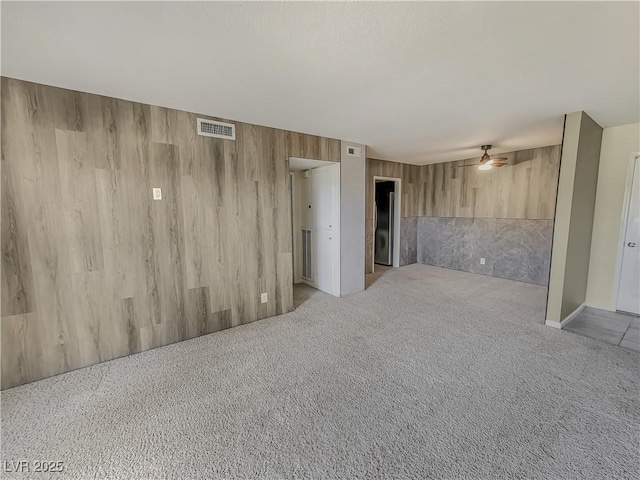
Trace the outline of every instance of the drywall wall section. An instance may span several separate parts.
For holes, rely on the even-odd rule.
[[[618,262],[623,240],[621,236],[623,218],[625,189],[632,179],[628,177],[630,160],[633,153],[640,152],[640,123],[603,129],[603,133],[599,167],[593,231],[590,256],[586,303],[590,306],[611,311],[616,309]]]
[[[365,285],[365,196],[366,145],[343,141],[341,147],[340,189],[340,295],[346,295],[362,291]]]
[[[558,189],[556,213],[553,240],[550,278],[547,307],[547,323],[556,326],[585,304],[586,295],[597,186],[597,182],[602,135],[603,129],[584,112],[575,112],[565,116],[564,135]]]
[[[293,306],[292,243],[289,157],[300,157],[340,162],[340,141],[236,122],[236,141],[196,135],[196,114],[2,78],[2,299],[2,389],[96,363],[290,311]],[[161,188],[162,200],[153,200],[151,188]],[[261,292],[268,295],[267,303],[261,303]]]

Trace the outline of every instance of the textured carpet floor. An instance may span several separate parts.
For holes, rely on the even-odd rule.
[[[315,292],[293,313],[69,373],[2,393],[2,460],[61,460],[66,465],[64,474],[32,474],[32,478],[178,478],[277,478],[352,479],[356,478],[565,479],[638,478],[640,434],[639,353],[542,325],[546,291],[543,287],[419,265],[387,271],[364,293],[339,299]],[[4,478],[25,478],[29,475],[4,473]]]

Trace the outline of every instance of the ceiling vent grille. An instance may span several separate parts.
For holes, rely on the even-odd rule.
[[[199,135],[230,140],[235,140],[235,125],[221,122],[198,118],[197,121],[197,130]]]

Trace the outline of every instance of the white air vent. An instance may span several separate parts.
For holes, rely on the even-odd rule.
[[[347,147],[347,154],[348,156],[361,157],[361,152],[362,152],[360,147],[348,146]]]
[[[197,121],[197,131],[199,135],[225,139],[230,140],[235,140],[235,125],[221,122],[198,118]]]
[[[311,250],[312,246],[311,241],[312,237],[312,233],[310,229],[302,229],[302,278],[309,281],[313,281],[312,272],[312,259]]]

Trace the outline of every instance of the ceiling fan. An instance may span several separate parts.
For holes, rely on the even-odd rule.
[[[480,147],[484,152],[481,158],[479,163],[477,163],[466,165],[457,165],[456,168],[478,166],[478,170],[489,170],[494,167],[498,168],[507,165],[508,157],[497,157],[491,158],[491,156],[486,152],[491,149],[493,145],[484,145]]]

